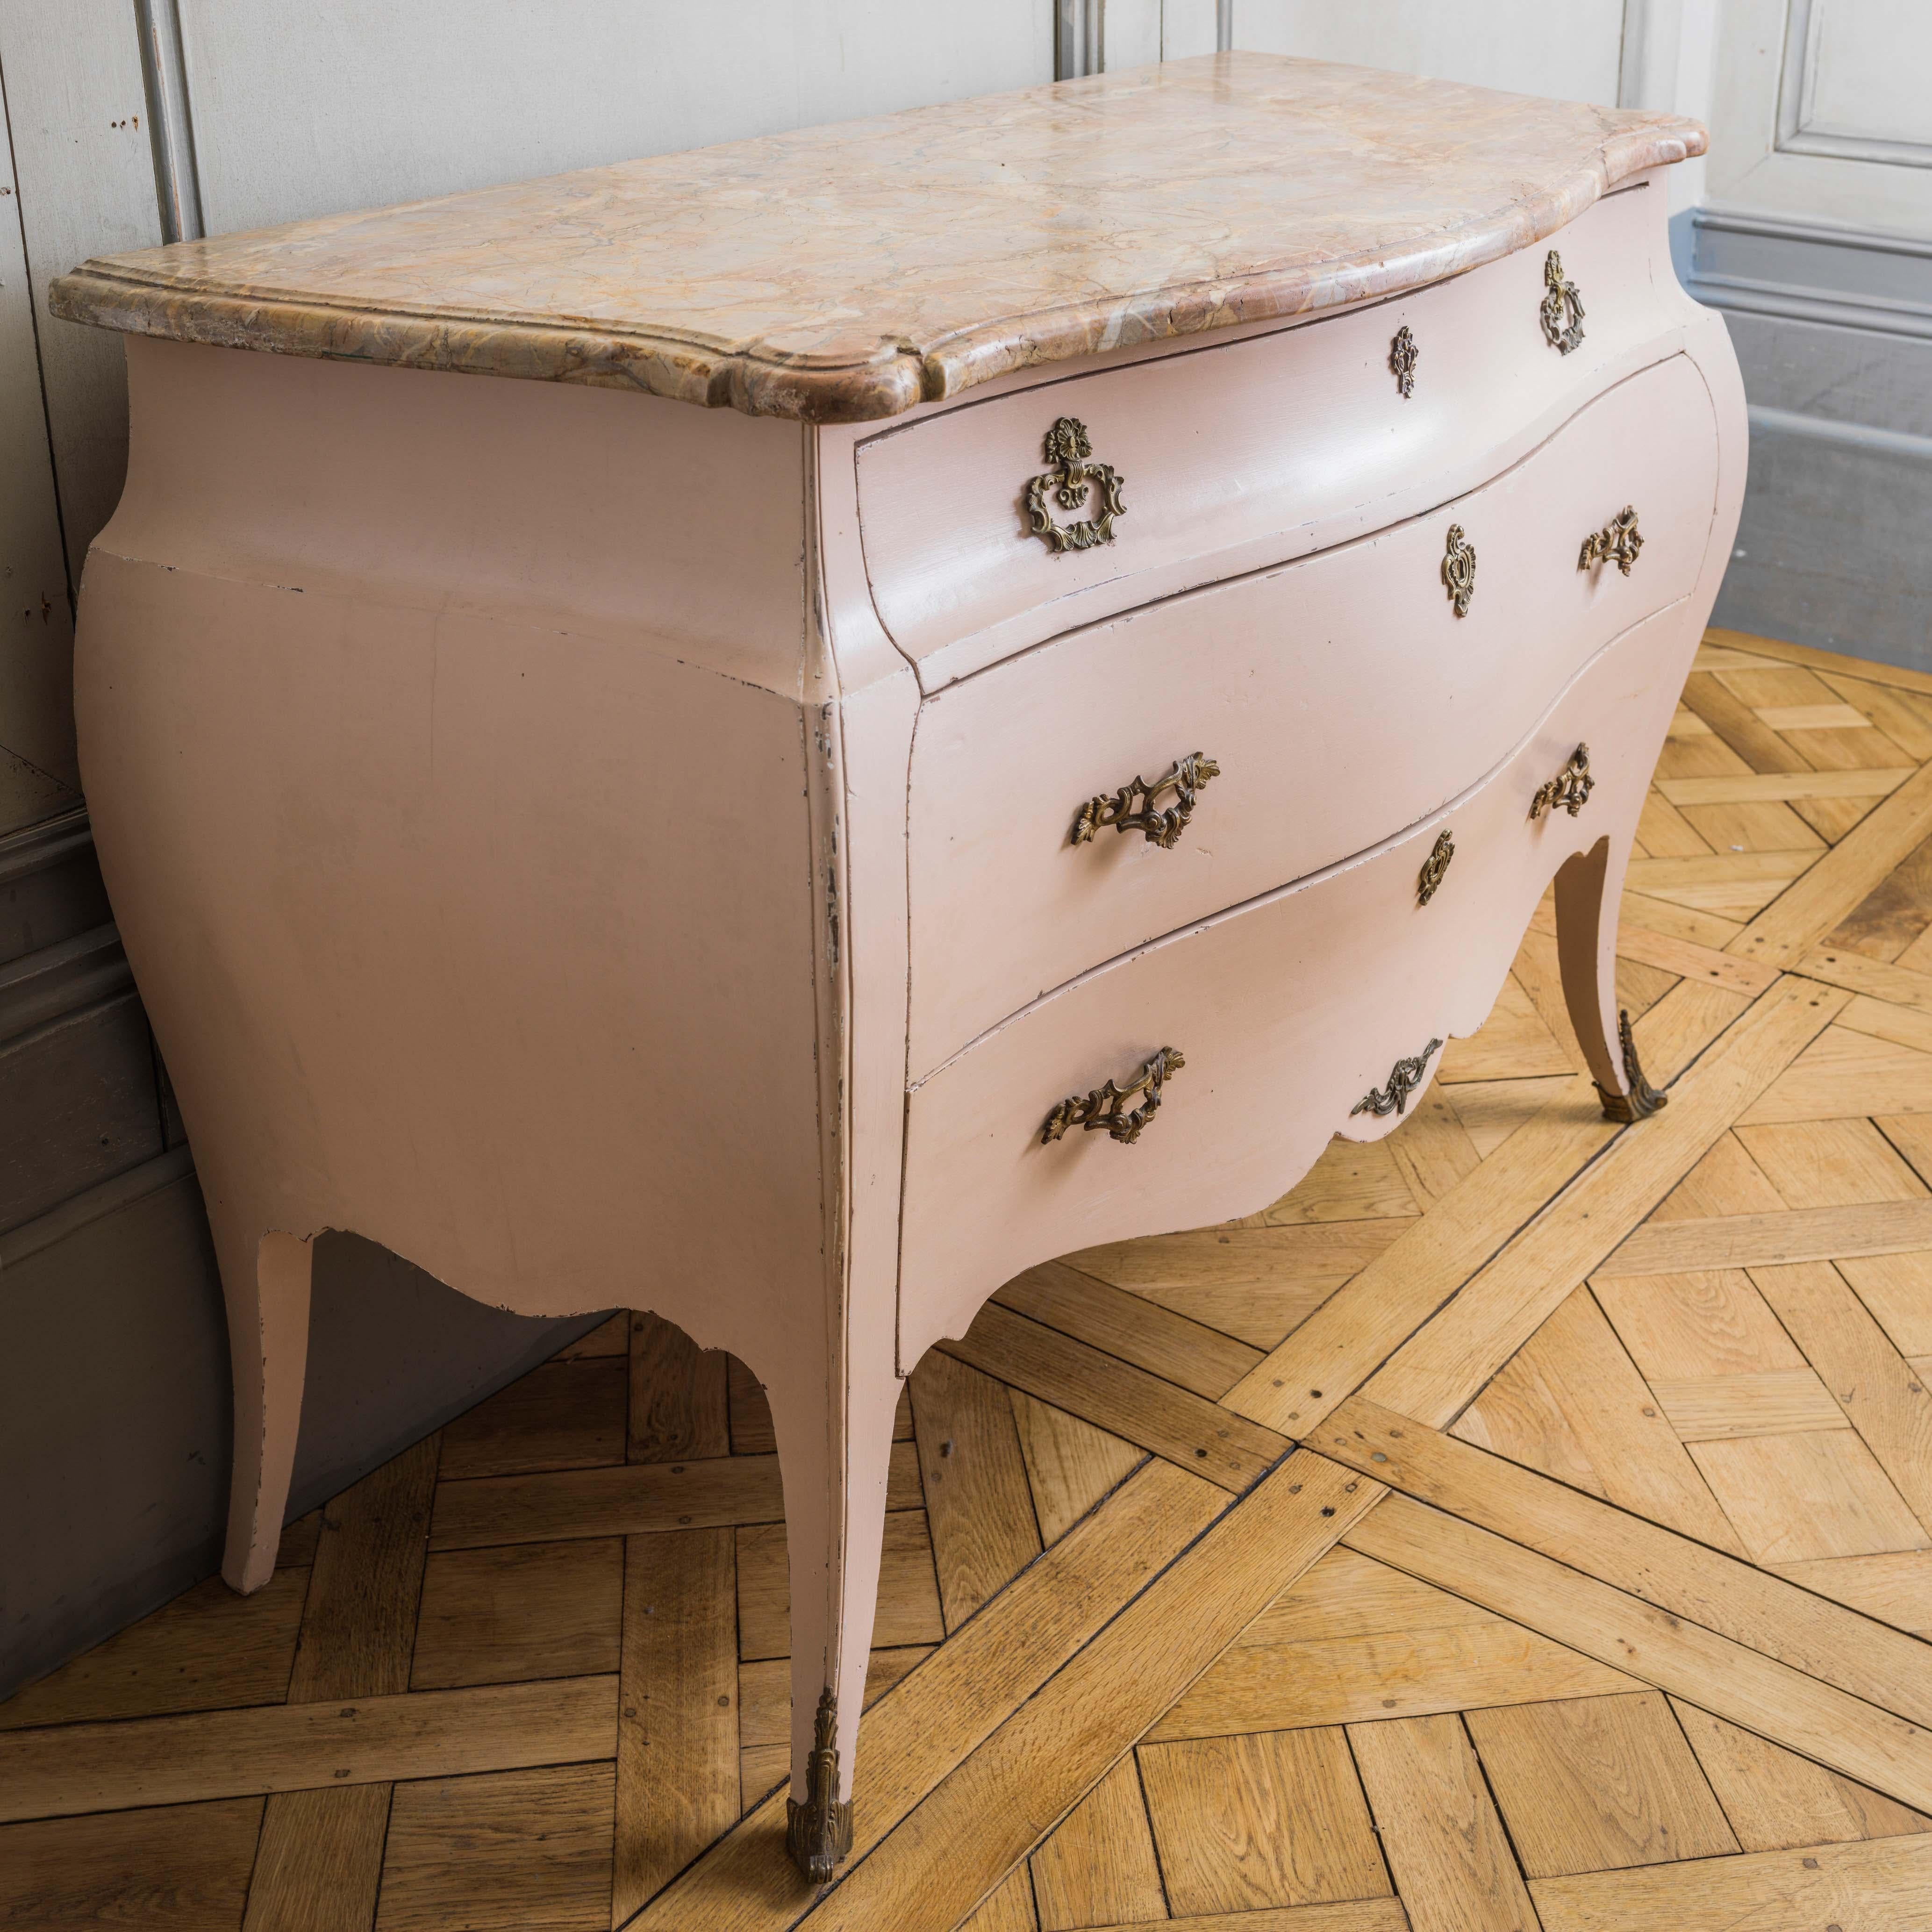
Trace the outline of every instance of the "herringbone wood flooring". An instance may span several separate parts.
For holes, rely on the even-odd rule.
[[[290,1530],[272,1585],[246,1601],[211,1581],[0,1708],[0,1923],[397,1932],[644,1926],[652,1931],[1052,1932],[1171,1923],[1195,1932],[1900,1931],[1932,1912],[1932,677],[1714,632],[1660,762],[1624,911],[1622,988],[1652,1079],[1674,1081],[1669,1108],[1633,1130],[1601,1121],[1563,1010],[1547,920],[1532,929],[1495,1012],[1390,1141],[1331,1151],[1289,1196],[1245,1222],[1088,1252],[1030,1271],[915,1374],[902,1416],[851,1862],[825,1894],[805,1892],[781,1851],[788,1637],[779,1490],[766,1412],[750,1378],[646,1316],[621,1316]]]

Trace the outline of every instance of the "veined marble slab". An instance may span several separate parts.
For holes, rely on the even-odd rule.
[[[1439,280],[1527,245],[1566,224],[1622,179],[1705,151],[1703,128],[1680,116],[1562,103],[1377,70],[1252,53],[1220,55],[569,173],[538,181],[93,260],[53,285],[55,314],[124,331],[292,354],[623,388],[746,412],[832,422],[884,418],[1024,366],[1325,308]]]

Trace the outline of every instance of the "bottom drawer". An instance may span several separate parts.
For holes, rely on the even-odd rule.
[[[909,1094],[899,1318],[903,1368],[943,1336],[962,1334],[986,1298],[1025,1267],[1070,1250],[1252,1213],[1294,1184],[1335,1134],[1376,1138],[1399,1123],[1350,1109],[1430,1040],[1473,1034],[1486,1018],[1538,898],[1563,861],[1609,836],[1616,885],[1698,632],[1693,612],[1681,602],[1622,634],[1578,674],[1507,761],[1439,812],[1381,847],[1147,946],[1042,999],[934,1071]],[[1059,1099],[1132,1077],[1162,1047],[1180,1049],[1186,1064],[1165,1082],[1159,1111],[1132,1144],[1078,1128],[1042,1144],[1042,1124]],[[1532,797],[1582,742],[1597,786],[1579,814],[1528,815]],[[1455,854],[1430,903],[1419,902],[1418,874],[1446,827]]]

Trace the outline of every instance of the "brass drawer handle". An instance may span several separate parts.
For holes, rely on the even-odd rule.
[[[1466,616],[1472,595],[1475,578],[1477,555],[1474,547],[1466,542],[1462,526],[1457,523],[1449,526],[1447,535],[1445,552],[1441,568],[1442,578],[1458,619]]]
[[[1052,469],[1034,477],[1026,485],[1024,498],[1030,534],[1041,538],[1056,554],[1090,548],[1112,541],[1114,521],[1126,512],[1121,494],[1124,481],[1109,464],[1091,461],[1091,445],[1087,427],[1077,418],[1058,418],[1044,440],[1044,455]],[[1072,511],[1088,500],[1090,489],[1098,494],[1098,515],[1068,524],[1054,523],[1046,508],[1048,491],[1062,508]]]
[[[1442,884],[1456,850],[1450,832],[1446,828],[1440,832],[1418,877],[1418,904],[1426,906],[1432,899]]]
[[[1136,1140],[1161,1103],[1162,1085],[1167,1076],[1185,1066],[1184,1057],[1178,1049],[1165,1046],[1149,1059],[1130,1082],[1123,1087],[1110,1078],[1101,1087],[1083,1096],[1071,1095],[1059,1102],[1046,1118],[1040,1136],[1042,1145],[1060,1140],[1070,1129],[1078,1125],[1088,1131],[1106,1130],[1114,1141],[1129,1144]],[[1122,1103],[1144,1092],[1144,1104],[1132,1111],[1124,1111]]]
[[[1546,293],[1539,308],[1542,328],[1550,345],[1568,356],[1584,340],[1584,310],[1577,288],[1564,278],[1559,253],[1552,249],[1546,256],[1545,270]]]
[[[1217,761],[1198,752],[1178,760],[1168,772],[1150,784],[1138,776],[1113,794],[1094,796],[1083,805],[1074,820],[1069,842],[1076,846],[1090,842],[1101,829],[1111,826],[1123,835],[1132,829],[1142,830],[1148,842],[1171,850],[1191,819],[1198,790],[1221,773]],[[1164,810],[1156,809],[1157,798],[1170,790],[1176,794],[1176,803]]]
[[[1637,514],[1633,506],[1628,506],[1599,531],[1592,532],[1582,541],[1577,568],[1581,572],[1602,562],[1615,562],[1622,575],[1628,578],[1645,542],[1639,529]]]
[[[1540,787],[1533,798],[1529,815],[1533,820],[1560,806],[1574,818],[1577,816],[1594,789],[1594,781],[1589,772],[1588,745],[1580,743],[1559,773]]]
[[[1392,1069],[1387,1089],[1372,1088],[1351,1110],[1351,1117],[1366,1113],[1378,1117],[1405,1112],[1407,1099],[1423,1080],[1427,1062],[1443,1044],[1442,1040],[1432,1038],[1418,1055],[1397,1060]]]

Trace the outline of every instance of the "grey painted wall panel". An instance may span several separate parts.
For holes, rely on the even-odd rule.
[[[100,1191],[118,1204],[39,1246],[32,1227],[0,1240],[0,1698],[214,1572],[219,1563],[230,1457],[228,1354],[221,1298],[196,1182],[166,1160],[152,1164],[164,1184],[128,1199],[139,1173]],[[311,1327],[311,1370],[290,1514],[302,1513],[552,1353],[603,1318],[534,1320],[481,1306],[355,1237],[323,1237],[317,1252]]]

